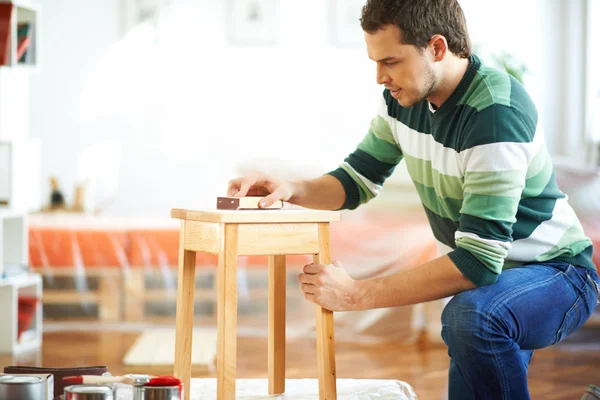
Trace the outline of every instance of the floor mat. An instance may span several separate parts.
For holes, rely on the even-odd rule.
[[[175,329],[153,329],[143,332],[132,346],[123,359],[124,365],[149,366],[174,365],[175,337]],[[216,328],[199,328],[195,327],[192,342],[192,366],[205,366],[211,370],[215,368],[215,361],[217,350],[217,332]]]
[[[417,397],[411,385],[405,382],[397,380],[357,379],[337,379],[337,400],[417,400]],[[236,379],[236,400],[243,400],[319,400],[319,384],[317,379],[306,378],[308,379],[286,379],[285,393],[280,395],[268,395],[268,379]],[[191,378],[190,400],[216,400],[216,378]],[[132,386],[119,384],[119,400],[132,400]]]

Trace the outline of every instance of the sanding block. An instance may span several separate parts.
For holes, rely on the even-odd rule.
[[[224,210],[246,210],[269,209],[279,209],[283,208],[283,203],[280,199],[268,207],[264,208],[259,206],[259,201],[264,198],[260,196],[248,196],[244,197],[217,197],[217,209]]]

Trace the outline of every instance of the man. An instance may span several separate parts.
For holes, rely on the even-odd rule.
[[[228,195],[261,195],[266,206],[279,199],[313,209],[354,209],[375,197],[383,183],[402,159],[406,162],[436,239],[452,248],[449,253],[416,268],[386,277],[354,281],[340,266],[308,264],[299,277],[305,298],[331,310],[358,310],[414,304],[453,296],[442,314],[442,336],[450,353],[449,399],[528,399],[527,370],[533,351],[558,343],[587,321],[598,301],[598,276],[592,260],[592,246],[564,194],[558,189],[536,109],[524,88],[512,76],[485,66],[471,50],[464,16],[456,0],[368,0],[361,17],[369,57],[377,64],[377,82],[385,86],[377,113],[366,136],[340,167],[313,180],[282,182],[258,173],[230,181]]]

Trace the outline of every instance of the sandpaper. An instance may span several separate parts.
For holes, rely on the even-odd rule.
[[[222,210],[252,210],[277,209],[281,209],[283,206],[283,202],[279,200],[274,203],[268,207],[262,209],[259,205],[259,201],[264,197],[256,196],[248,196],[244,197],[217,197],[217,209]]]

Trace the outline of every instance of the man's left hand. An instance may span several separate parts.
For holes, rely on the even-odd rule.
[[[303,271],[298,277],[303,292],[306,299],[317,304],[326,309],[333,311],[347,311],[358,310],[358,291],[356,281],[350,277],[337,261],[332,264],[327,265],[319,264],[309,264],[304,266]]]

